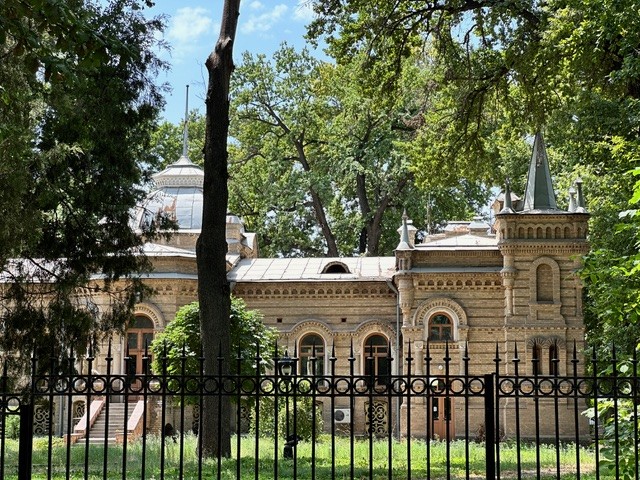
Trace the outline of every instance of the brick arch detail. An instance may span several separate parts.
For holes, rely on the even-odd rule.
[[[352,334],[354,339],[353,345],[354,349],[354,355],[356,359],[355,369],[364,375],[365,371],[364,364],[364,357],[365,347],[367,339],[373,335],[379,335],[385,337],[390,348],[390,354],[397,361],[399,357],[398,350],[395,340],[395,331],[390,328],[390,326],[379,320],[369,320],[360,324]]]
[[[134,310],[134,315],[138,316],[144,316],[152,320],[154,324],[154,329],[159,330],[163,329],[166,325],[163,314],[160,310],[155,304],[148,302],[143,302],[135,305]]]
[[[444,297],[439,297],[426,300],[419,305],[414,315],[413,322],[416,326],[424,325],[432,315],[440,312],[444,313],[451,317],[456,330],[467,325],[467,317],[466,313],[461,305],[452,299]]]
[[[428,324],[429,320],[432,316],[440,313],[448,316],[452,320],[453,333],[453,341],[459,341],[459,330],[467,328],[467,316],[465,311],[459,303],[449,298],[443,297],[438,297],[426,300],[418,307],[414,315],[413,321],[415,325],[423,327],[423,338],[426,342],[429,336],[429,331]]]
[[[535,336],[528,339],[526,345],[528,349],[532,349],[535,345],[545,348],[555,345],[560,349],[564,349],[566,345],[565,340],[559,337],[555,336]]]
[[[329,347],[333,340],[334,335],[328,325],[321,321],[317,320],[306,320],[294,325],[296,326],[287,333],[288,338],[295,339],[296,344],[306,335],[312,333],[319,335],[325,342],[325,346]]]
[[[354,336],[358,338],[358,343],[363,344],[366,339],[371,335],[378,334],[385,336],[389,342],[394,343],[395,335],[395,331],[391,329],[388,325],[378,320],[371,320],[361,323],[354,332]]]

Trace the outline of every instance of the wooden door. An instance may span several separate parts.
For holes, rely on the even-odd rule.
[[[430,399],[431,403],[430,408],[431,438],[442,440],[453,440],[455,437],[455,432],[453,398],[435,396]],[[447,435],[447,429],[448,431],[448,438]]]
[[[154,326],[152,321],[146,317],[141,316],[137,316],[133,326],[127,330],[127,336],[128,358],[126,361],[126,373],[133,388],[138,389],[141,385],[138,376],[151,373],[151,354],[147,349],[153,340],[154,334]],[[129,400],[136,401],[138,397],[129,397]]]

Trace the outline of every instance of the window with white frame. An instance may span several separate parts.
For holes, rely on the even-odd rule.
[[[300,375],[323,375],[325,371],[324,370],[325,346],[324,340],[320,335],[313,333],[304,336],[301,340],[299,346]]]

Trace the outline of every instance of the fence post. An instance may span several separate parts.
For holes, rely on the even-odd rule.
[[[495,427],[494,382],[493,374],[486,374],[484,377],[484,385],[485,389],[484,394],[485,406],[484,404],[485,442],[486,464],[486,478],[491,480],[495,479],[496,466],[495,463],[495,450],[496,436]]]
[[[18,476],[18,480],[31,480],[33,441],[33,427],[34,405],[30,401],[29,403],[23,403],[20,407],[20,422],[19,445],[19,455]]]

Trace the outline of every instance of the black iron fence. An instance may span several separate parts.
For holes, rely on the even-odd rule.
[[[358,375],[354,353],[342,362],[331,352],[322,361],[314,355],[305,359],[309,376],[297,372],[297,354],[276,356],[267,361],[256,354],[253,365],[270,365],[266,371],[257,367],[253,375],[227,374],[224,359],[218,359],[218,373],[205,376],[201,358],[199,372],[186,371],[186,356],[177,362],[183,366],[178,374],[168,374],[167,359],[160,359],[160,373],[133,374],[125,357],[122,374],[113,372],[115,366],[110,351],[100,363],[105,371],[96,374],[98,362],[91,355],[84,359],[86,374],[78,373],[77,359],[32,359],[31,378],[11,379],[5,366],[0,381],[0,479],[64,478],[143,479],[172,478],[371,478],[469,478],[638,478],[638,402],[640,394],[636,357],[623,362],[615,358],[603,366],[595,357],[583,362],[574,345],[563,369],[550,368],[551,375],[541,375],[534,357],[532,375],[524,375],[517,348],[505,357],[496,346],[492,372],[478,372],[466,351],[453,361],[447,344],[436,356],[427,343],[425,356],[418,362],[408,353],[404,359],[402,374],[391,374],[392,368],[373,368],[377,362],[394,362],[391,357],[364,359],[367,375]],[[204,414],[204,407],[220,409],[210,416]],[[211,458],[199,452],[224,452]],[[319,361],[327,371],[316,374]],[[215,433],[210,436],[202,434],[207,428]],[[202,444],[209,437],[215,446]]]

